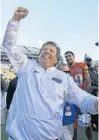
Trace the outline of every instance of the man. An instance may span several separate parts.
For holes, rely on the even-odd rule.
[[[94,68],[96,73],[98,74],[99,70],[99,67],[97,63]]]
[[[16,89],[18,78],[19,77],[16,77],[10,81],[7,91],[6,102],[6,106],[7,110],[9,110],[13,97],[14,93]]]
[[[91,86],[92,94],[96,94],[94,95],[97,96],[98,88],[98,73],[95,72],[95,70],[92,65],[92,59],[90,57],[86,57],[85,62],[88,67],[88,71],[91,79]]]
[[[76,119],[76,113],[80,114],[81,115],[82,114],[79,108],[75,105],[69,102],[66,102],[64,106],[63,115],[62,124],[63,122],[63,128],[62,135],[60,139],[61,140],[73,140],[73,133],[74,131],[73,124]],[[57,69],[58,69],[66,73],[67,74],[71,73],[70,72],[69,67],[68,68],[67,64],[63,63],[59,64],[58,63]]]
[[[77,84],[80,88],[86,91],[90,91],[91,85],[90,77],[88,71],[87,65],[85,63],[79,62],[75,62],[75,56],[73,52],[69,51],[67,51],[66,53],[65,51],[65,56],[66,62],[67,62],[70,69],[70,74],[73,78]],[[90,126],[85,129],[88,140],[92,140],[92,133],[91,126]],[[77,120],[74,124],[75,129],[74,130],[74,140],[77,140],[77,129],[78,125],[77,124]]]
[[[98,96],[98,74],[95,70],[92,65],[92,59],[90,57],[86,57],[85,62],[88,67],[89,75],[90,73],[91,83],[91,92],[94,96]],[[91,119],[92,125],[93,130],[98,131],[98,114],[96,115],[91,115]]]
[[[71,77],[58,70],[54,67],[57,63],[59,59],[60,55],[60,50],[55,42],[49,41],[43,44],[38,61],[34,61],[27,59],[27,57],[20,51],[19,50],[16,45],[16,38],[20,20],[28,15],[28,10],[24,8],[20,7],[16,10],[16,11],[12,19],[9,23],[6,31],[3,43],[4,49],[10,61],[14,67],[17,71],[18,75],[18,81],[16,90],[11,104],[7,121],[6,130],[9,136],[9,140],[54,140],[58,139],[61,135],[62,131],[62,121],[64,102],[68,101],[69,99],[78,106],[80,107],[83,112],[89,112],[95,114],[98,112],[98,101],[99,101],[98,97],[95,97],[87,93],[79,88],[75,83]]]

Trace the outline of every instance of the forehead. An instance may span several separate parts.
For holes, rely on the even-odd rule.
[[[65,56],[69,56],[74,57],[71,53],[67,53],[66,55],[65,53]]]
[[[42,50],[47,49],[51,49],[55,51],[57,51],[56,47],[54,45],[50,44],[46,45],[45,45]]]

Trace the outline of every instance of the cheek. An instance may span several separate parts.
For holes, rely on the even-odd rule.
[[[57,57],[53,56],[54,63],[55,62],[57,62],[57,60],[58,62]]]
[[[66,61],[69,61],[71,59],[67,58]]]
[[[71,61],[73,61],[73,59],[71,58],[68,59]]]

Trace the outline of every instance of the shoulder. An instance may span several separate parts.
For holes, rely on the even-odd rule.
[[[85,66],[86,64],[83,62],[76,62],[75,65],[81,67]]]
[[[60,78],[65,82],[63,83],[68,85],[70,82],[74,81],[74,80],[70,75],[59,70],[56,70],[56,74],[55,75]]]
[[[18,73],[18,77],[20,77],[21,73],[27,72],[31,70],[32,68],[33,70],[33,66],[34,68],[37,64],[36,60],[32,60],[28,59],[27,64],[23,67],[20,68]]]
[[[60,70],[56,69],[55,68],[55,72],[54,70],[56,76],[59,77],[61,77],[63,80],[64,76],[65,78],[69,75],[68,74]]]
[[[63,84],[64,83],[68,83],[66,82],[68,78],[68,74],[64,73],[64,72],[57,69],[55,69],[52,75],[54,77],[61,80]]]
[[[89,68],[87,67],[86,63],[82,62],[78,62],[74,64],[76,65],[75,66],[80,68],[87,69]]]

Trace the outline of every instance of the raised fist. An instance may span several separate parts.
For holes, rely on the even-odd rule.
[[[24,18],[28,15],[28,10],[27,9],[22,7],[18,7],[18,9],[16,10],[12,19],[13,20],[19,21]]]

